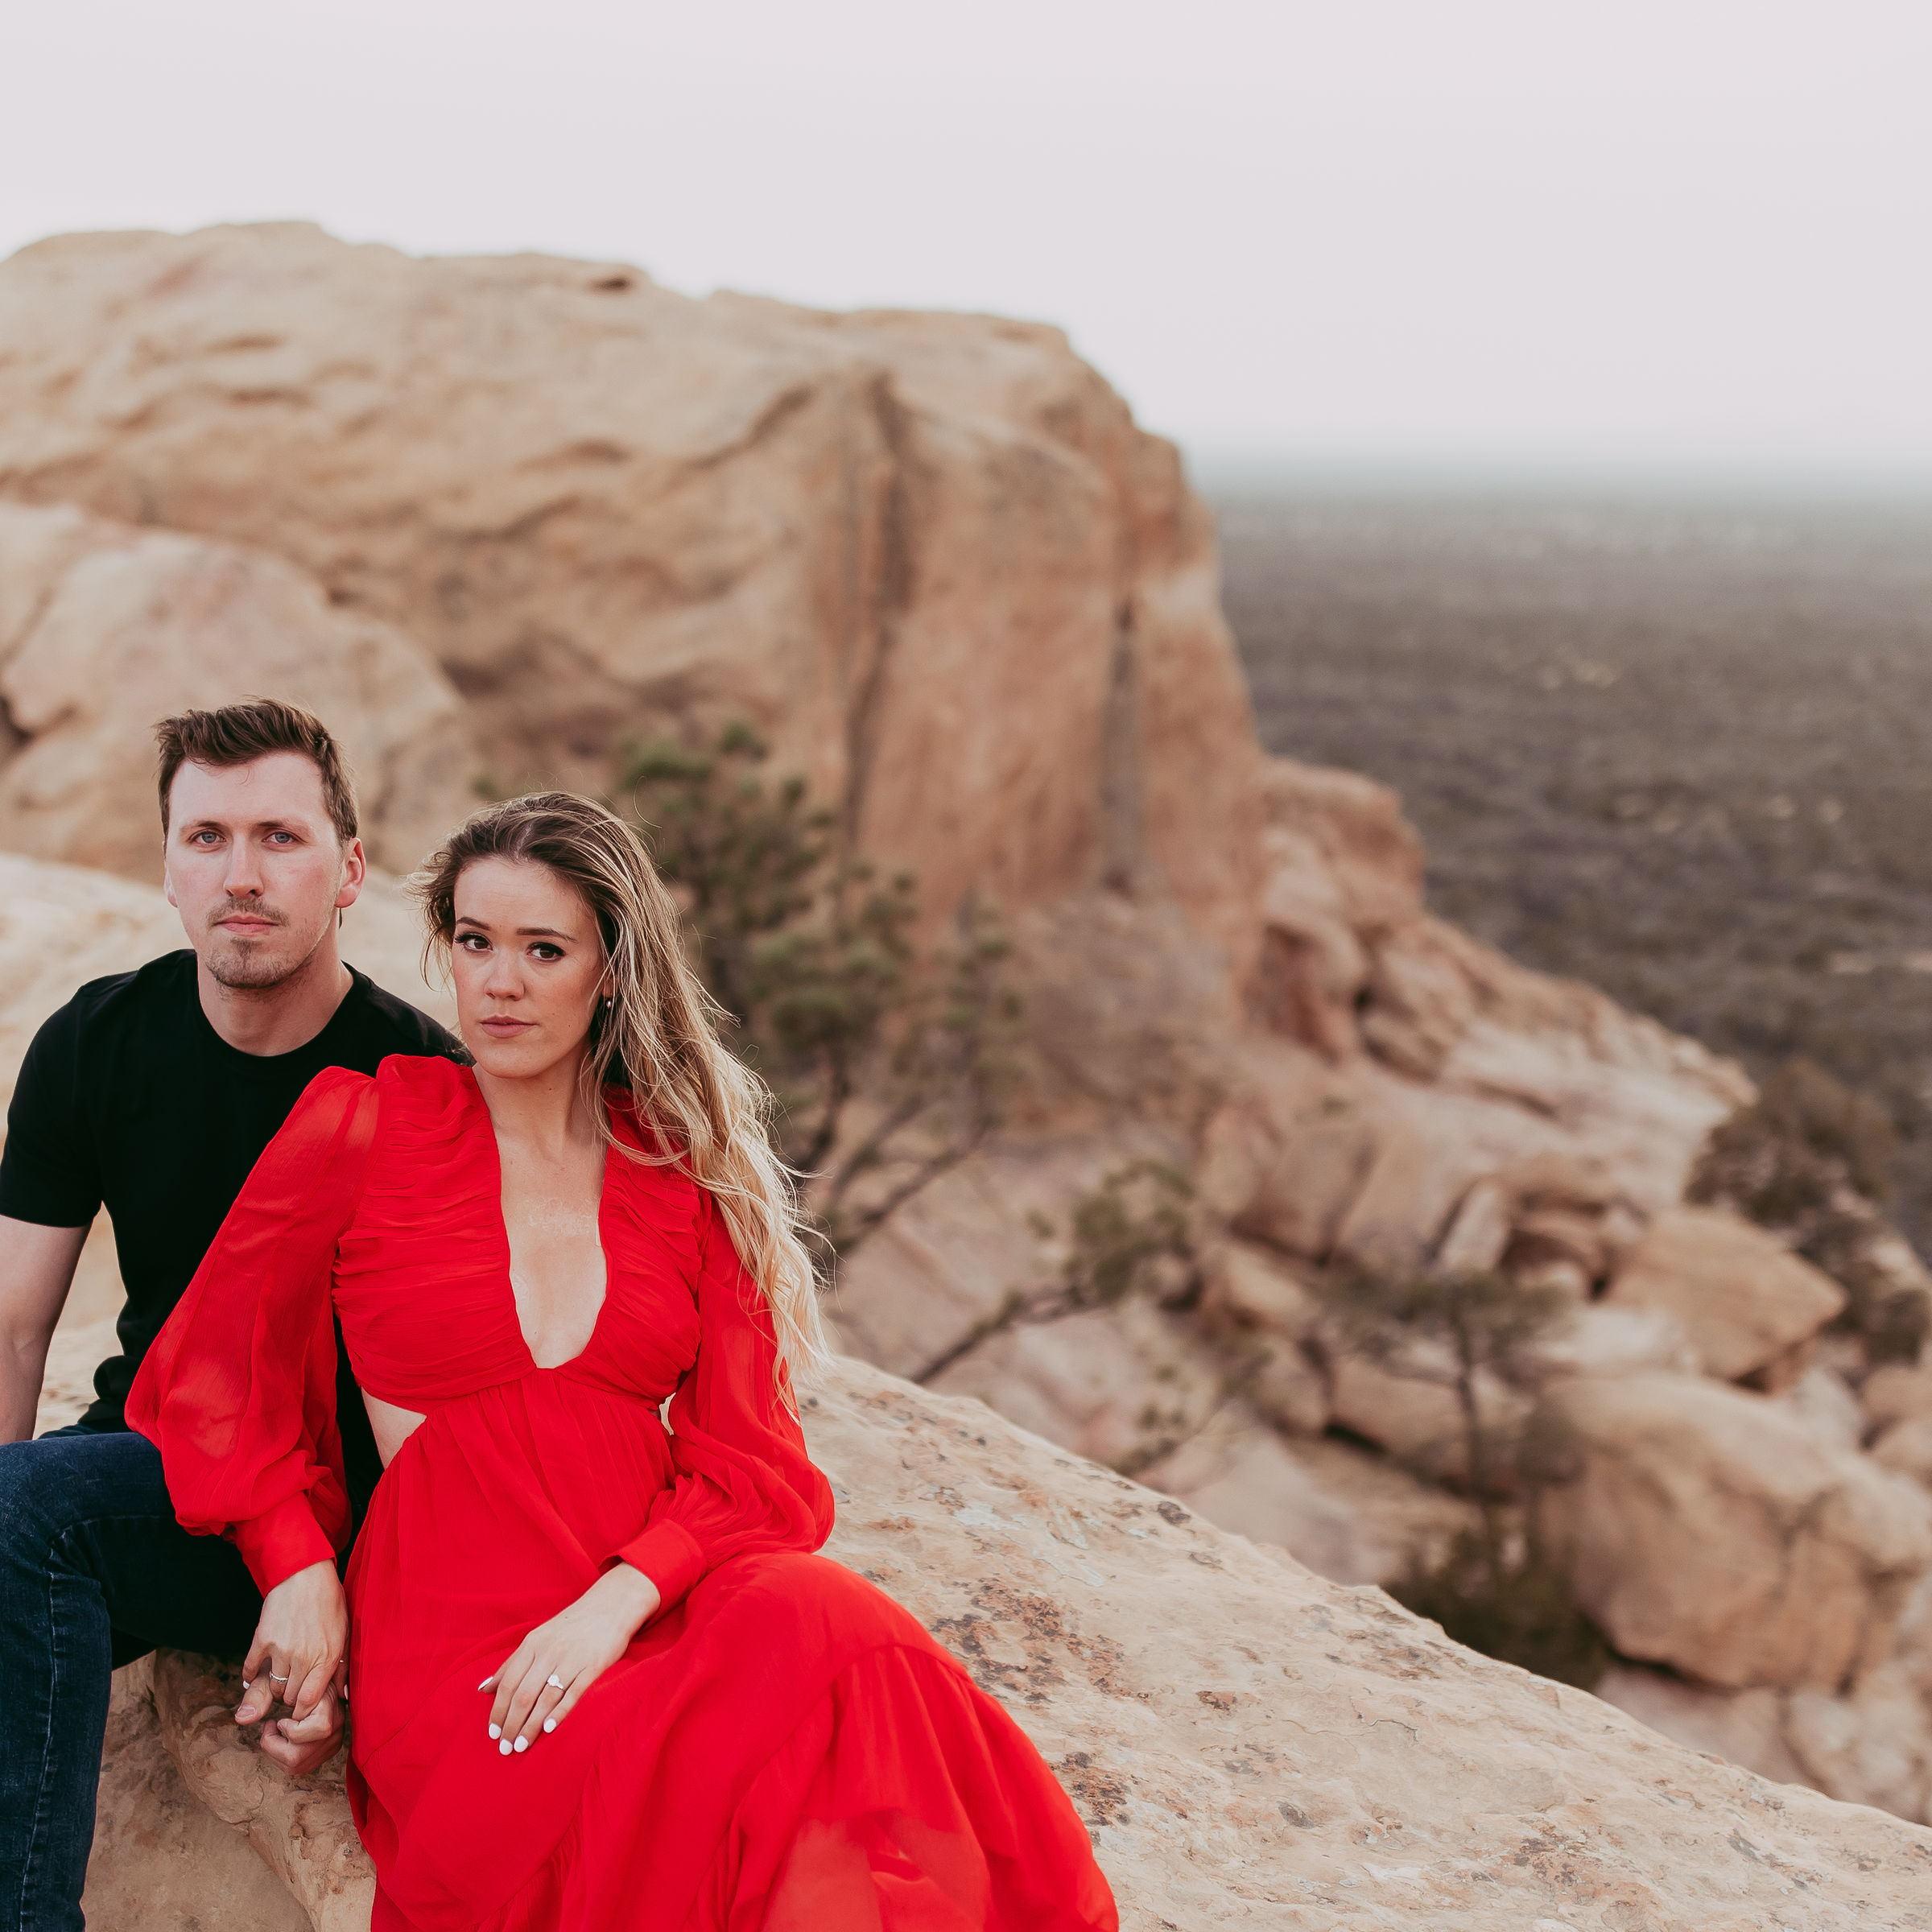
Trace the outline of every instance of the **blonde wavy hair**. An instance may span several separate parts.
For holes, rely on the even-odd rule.
[[[723,1043],[716,1022],[729,1017],[691,967],[682,945],[678,907],[634,828],[607,807],[582,795],[559,791],[530,794],[483,808],[469,818],[408,881],[429,927],[423,959],[450,967],[457,879],[469,865],[485,857],[540,863],[576,888],[595,914],[605,958],[581,1075],[584,1098],[606,1143],[634,1161],[678,1168],[715,1195],[738,1252],[770,1308],[778,1348],[778,1389],[796,1415],[796,1389],[818,1383],[834,1360],[820,1319],[812,1264],[800,1237],[796,1173],[775,1151],[770,1128],[776,1100],[767,1084]],[[601,1096],[606,1084],[628,1088],[636,1111],[664,1151],[637,1150],[615,1136]]]

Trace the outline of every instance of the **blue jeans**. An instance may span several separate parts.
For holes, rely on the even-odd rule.
[[[179,1526],[169,1501],[158,1451],[136,1433],[72,1427],[0,1447],[0,1932],[80,1932],[80,1897],[91,1843],[112,1670],[162,1645],[234,1658],[246,1653],[262,1602],[241,1557],[224,1538],[193,1535]]]

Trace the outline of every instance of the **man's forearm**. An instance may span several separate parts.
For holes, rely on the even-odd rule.
[[[43,1383],[49,1339],[44,1337],[10,1339],[0,1344],[0,1443],[23,1440],[32,1436]]]
[[[32,1435],[52,1339],[66,1302],[88,1230],[84,1227],[63,1228],[0,1216],[0,1443],[23,1439]]]

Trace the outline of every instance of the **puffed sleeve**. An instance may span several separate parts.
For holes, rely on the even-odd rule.
[[[615,1554],[653,1579],[668,1610],[710,1569],[729,1557],[750,1551],[815,1550],[828,1538],[834,1523],[834,1502],[829,1481],[810,1458],[799,1424],[782,1401],[774,1378],[779,1360],[770,1306],[737,1251],[726,1220],[708,1190],[704,1199],[696,1290],[700,1329],[696,1359],[671,1396],[668,1411],[675,1479],[652,1502],[642,1531]]]
[[[337,1425],[332,1275],[337,1244],[358,1203],[375,1117],[375,1084],[368,1075],[332,1067],[316,1075],[258,1159],[187,1288],[143,1358],[127,1396],[128,1423],[157,1446],[177,1518],[193,1533],[229,1536],[264,1594],[300,1568],[333,1558],[349,1537],[349,1511]]]

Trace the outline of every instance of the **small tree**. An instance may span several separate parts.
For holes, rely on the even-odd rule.
[[[919,1373],[918,1381],[927,1382],[996,1333],[1013,1326],[1053,1321],[1083,1309],[1114,1306],[1140,1293],[1168,1300],[1185,1299],[1199,1282],[1191,1209],[1193,1188],[1187,1175],[1167,1162],[1141,1158],[1110,1170],[1098,1186],[1076,1199],[1070,1216],[1066,1250],[1056,1279],[1046,1286],[1010,1290],[998,1305]],[[1058,1231],[1049,1218],[1037,1215],[1032,1221],[1036,1235],[1051,1239]]]
[[[1834,1278],[1845,1290],[1847,1302],[1832,1326],[1860,1337],[1869,1362],[1918,1360],[1932,1321],[1932,1310],[1922,1285],[1902,1281],[1885,1258],[1887,1245],[1902,1245],[1903,1237],[1885,1216],[1896,1148],[1896,1130],[1884,1108],[1809,1059],[1798,1055],[1765,1080],[1755,1101],[1739,1109],[1711,1132],[1693,1169],[1686,1197],[1696,1203],[1724,1205],[1784,1236],[1795,1251]]]
[[[1513,1532],[1501,1501],[1505,1484],[1534,1491],[1563,1473],[1563,1447],[1554,1423],[1545,1416],[1534,1430],[1508,1438],[1484,1409],[1481,1388],[1488,1376],[1519,1384],[1535,1379],[1530,1346],[1568,1315],[1573,1302],[1560,1289],[1520,1282],[1496,1270],[1385,1272],[1344,1262],[1311,1282],[1338,1330],[1340,1340],[1397,1377],[1451,1389],[1455,1399],[1467,1486],[1478,1516],[1433,1563],[1418,1554],[1389,1592],[1410,1608],[1439,1622],[1455,1641],[1552,1678],[1587,1687],[1600,1675],[1608,1653],[1602,1638],[1576,1604],[1567,1577],[1540,1545],[1531,1509]]]
[[[843,848],[836,812],[810,802],[802,778],[766,779],[767,745],[748,724],[735,722],[698,747],[661,740],[634,747],[621,768],[616,805],[632,815],[683,912],[686,939],[696,968],[731,1020],[731,1045],[770,1084],[779,1100],[780,1153],[807,1179],[806,1203],[830,1251],[848,1253],[906,1201],[967,1157],[1000,1123],[1016,1074],[1020,1001],[1008,977],[1009,946],[993,910],[970,894],[957,910],[951,943],[922,958],[913,941],[919,905],[914,875],[901,869],[888,877]]]

